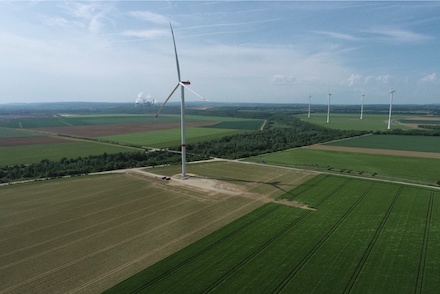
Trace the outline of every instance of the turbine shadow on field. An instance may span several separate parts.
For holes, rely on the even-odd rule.
[[[240,179],[230,178],[217,177],[213,177],[212,179],[222,181],[235,183],[233,182],[240,183],[256,184],[260,184],[269,185],[285,193],[289,194],[293,196],[297,196],[290,191],[292,190],[286,190],[282,187],[280,186],[292,186],[292,189],[297,186],[292,184],[283,183],[279,181],[268,181],[270,182],[262,181],[256,181]]]

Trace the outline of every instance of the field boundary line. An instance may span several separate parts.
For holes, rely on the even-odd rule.
[[[147,253],[127,263],[120,266],[93,280],[83,284],[80,286],[65,293],[67,294],[74,293],[84,288],[117,272],[149,256],[154,254],[159,251],[176,243],[192,235],[197,232],[201,231],[221,220],[222,220],[239,211],[244,209],[249,206],[253,205],[254,203],[259,202],[259,200],[255,200],[248,203],[235,210],[228,213],[219,218],[212,221],[201,228],[199,228],[179,237],[179,238],[174,239],[159,247],[154,250]]]
[[[283,281],[281,281],[274,291],[273,293],[279,293],[285,288],[292,278],[296,276],[296,275],[307,263],[315,254],[343,223],[349,215],[353,212],[372,189],[375,183],[371,183],[366,189],[363,193],[353,204],[339,219],[327,232],[318,242],[301,260],[296,267],[294,267]]]
[[[428,208],[427,211],[423,241],[417,275],[415,293],[422,293],[423,280],[424,276],[426,260],[427,259],[428,243],[429,238],[430,228],[432,217],[432,213],[434,202],[434,191],[431,191]]]
[[[405,150],[387,149],[373,148],[359,147],[355,147],[339,146],[319,144],[315,144],[313,145],[306,146],[302,148],[313,150],[333,151],[340,152],[355,153],[359,153],[377,155],[397,156],[426,158],[439,159],[440,157],[440,153],[436,152],[412,151]]]
[[[257,217],[253,219],[248,221],[240,227],[234,230],[222,238],[212,243],[200,251],[186,259],[160,275],[154,279],[132,291],[131,293],[138,293],[143,290],[155,284],[169,275],[177,271],[184,266],[190,263],[207,252],[211,251],[223,243],[243,230],[258,221],[266,217],[270,214],[279,209],[282,206],[278,205],[271,209],[261,214]]]
[[[353,273],[351,278],[344,290],[344,293],[350,293],[360,274],[364,266],[374,247],[388,220],[390,215],[396,204],[404,188],[403,186],[400,186],[392,202],[388,208],[381,222],[377,228],[375,233],[364,253],[355,270]]]
[[[310,181],[314,180],[312,179],[311,179],[296,188],[297,189],[301,187],[304,187],[304,189],[298,189],[300,190],[297,194],[292,196],[292,198],[279,198],[282,199],[288,199],[289,201],[294,199],[296,197],[306,192],[310,189],[317,185],[329,177],[331,175],[325,174],[324,174],[322,178],[317,180],[317,181],[312,183],[312,185],[304,185]],[[284,194],[291,192],[292,191],[289,191]],[[283,196],[282,194],[280,197]]]
[[[408,186],[418,187],[430,189],[440,190],[440,187],[430,185],[426,184],[420,184],[408,182],[404,182],[401,180],[396,180],[380,178],[367,177],[351,175],[339,173],[330,172],[326,171],[319,171],[315,170],[296,167],[279,165],[273,164],[264,164],[253,162],[249,162],[238,160],[223,160],[226,161],[236,162],[244,164],[251,164],[265,166],[282,168],[287,169],[300,171],[318,174],[326,174],[341,177],[351,178],[358,179],[376,181],[387,183],[391,183]],[[303,148],[305,147],[300,147]]]

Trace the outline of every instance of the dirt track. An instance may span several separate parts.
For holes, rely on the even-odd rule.
[[[357,153],[376,154],[388,155],[399,156],[417,157],[426,158],[440,158],[440,153],[428,152],[405,151],[399,150],[382,149],[362,148],[346,147],[340,146],[336,146],[322,145],[316,144],[318,145],[312,145],[303,148],[319,150],[337,151]]]

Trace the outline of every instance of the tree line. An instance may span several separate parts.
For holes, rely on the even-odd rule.
[[[188,151],[199,155],[234,159],[252,156],[284,150],[292,148],[310,145],[338,139],[361,135],[367,133],[364,131],[350,131],[331,129],[311,124],[303,121],[291,115],[283,114],[278,114],[270,116],[267,126],[263,131],[248,132],[240,134],[227,136],[211,140],[188,145]]]
[[[69,158],[63,158],[59,161],[55,161],[44,159],[38,163],[23,165],[25,164],[4,167],[0,167],[0,182],[3,183],[20,180],[40,178],[53,178],[65,176],[72,176],[120,169],[150,166],[155,166],[167,164],[177,164],[181,162],[181,157],[179,153],[164,151],[155,151],[153,152],[129,152],[123,153],[95,155],[86,157]],[[207,159],[205,157],[189,154],[187,159],[190,161]]]
[[[270,114],[266,112],[266,117],[269,116],[267,126],[264,131],[251,131],[187,145],[188,161],[202,160],[212,157],[218,157],[230,159],[235,159],[278,151],[352,136],[360,135],[366,132],[354,131],[345,131],[325,128],[305,122],[288,114]],[[124,153],[95,155],[86,157],[70,158],[63,158],[59,161],[43,160],[40,163],[0,167],[0,182],[7,182],[26,179],[56,177],[71,175],[78,175],[119,169],[168,164],[179,164],[181,160],[181,155],[175,152],[161,151],[147,152],[130,152]],[[247,113],[246,116],[256,116],[261,117],[262,112],[256,112],[252,114]],[[239,114],[236,112],[229,112],[230,117]],[[180,150],[180,146],[169,149],[176,151]]]

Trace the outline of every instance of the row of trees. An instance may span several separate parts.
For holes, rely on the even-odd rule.
[[[155,166],[167,164],[176,164],[181,161],[181,157],[179,153],[164,151],[157,151],[153,152],[130,152],[124,153],[95,155],[93,156],[73,158],[71,159],[63,158],[59,161],[51,161],[46,159],[34,164],[9,166],[0,168],[0,182],[4,183],[19,180],[39,178],[47,178],[78,175],[119,169],[149,166]],[[205,157],[190,155],[187,157],[190,161],[206,159]]]
[[[188,151],[200,155],[235,159],[284,150],[291,148],[309,145],[349,137],[365,134],[367,132],[361,131],[345,131],[326,128],[311,124],[287,114],[273,115],[268,119],[268,124],[264,131],[252,132],[228,136],[212,140],[189,145]]]
[[[200,160],[212,157],[234,159],[252,156],[339,139],[361,135],[367,133],[363,131],[350,131],[331,129],[311,124],[300,120],[288,112],[254,110],[254,111],[241,112],[235,109],[218,109],[212,111],[211,115],[226,114],[233,117],[240,116],[264,118],[268,120],[264,131],[252,131],[188,145],[188,161]],[[81,174],[127,168],[168,164],[178,164],[181,160],[180,153],[164,151],[156,151],[154,152],[132,152],[112,154],[104,154],[96,156],[80,157],[73,159],[64,158],[59,161],[44,160],[39,163],[35,164],[0,167],[0,182],[7,182],[25,179],[37,178],[56,177]],[[396,129],[385,133],[419,135],[428,133],[432,135],[436,133],[416,130],[412,131],[404,131]],[[170,150],[180,150],[179,146]]]

